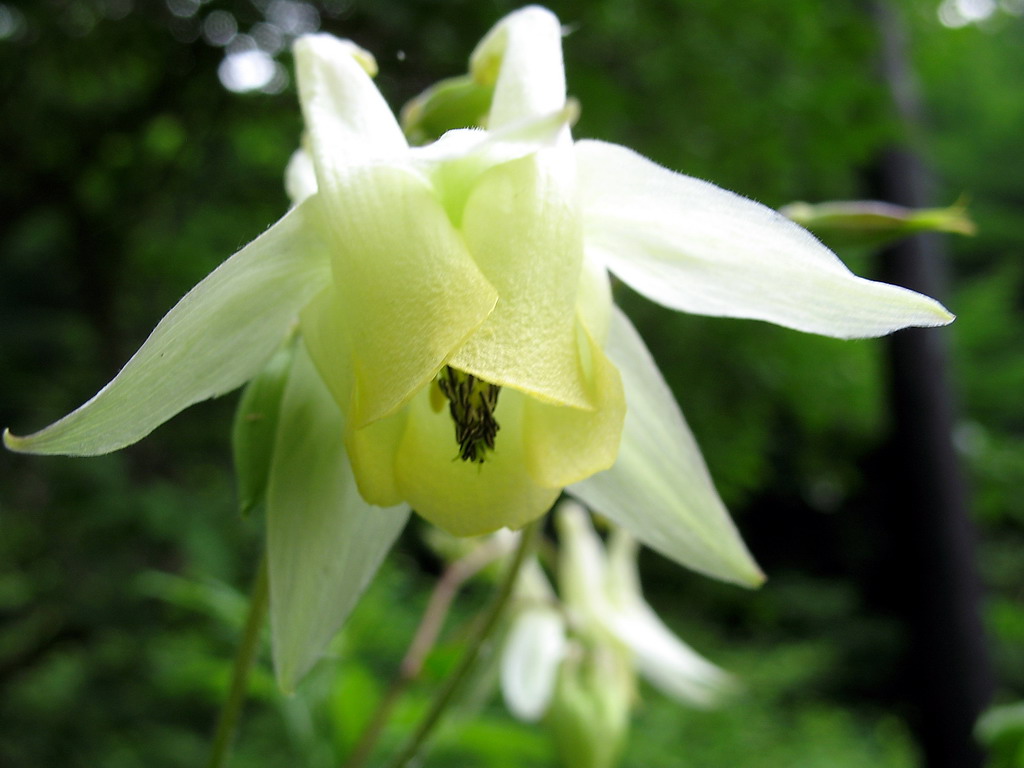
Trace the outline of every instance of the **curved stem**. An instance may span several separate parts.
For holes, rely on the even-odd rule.
[[[222,706],[218,719],[207,768],[222,768],[227,765],[236,728],[247,693],[249,676],[258,652],[261,632],[268,606],[268,582],[265,556],[261,561],[251,597],[242,640],[235,658],[228,695]]]
[[[425,660],[435,644],[451,605],[462,586],[482,569],[498,558],[511,553],[512,547],[505,539],[491,538],[468,554],[450,565],[436,584],[415,634],[398,669],[386,692],[379,702],[361,736],[342,768],[364,768],[390,718],[392,711],[405,692],[420,674]]]
[[[427,712],[396,757],[388,764],[388,768],[404,768],[414,759],[468,677],[484,646],[491,636],[513,592],[518,575],[532,548],[540,522],[535,521],[523,529],[521,539],[497,593],[491,604],[481,618],[479,627],[456,668],[447,679]]]

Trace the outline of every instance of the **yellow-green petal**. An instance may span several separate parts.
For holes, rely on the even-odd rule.
[[[429,392],[424,390],[409,405],[408,423],[397,454],[396,471],[399,486],[406,501],[424,518],[454,535],[467,536],[489,533],[502,527],[518,528],[545,513],[558,497],[561,489],[542,488],[534,482],[527,471],[523,445],[522,416],[524,395],[512,390],[502,390],[495,414],[500,426],[495,442],[495,449],[482,464],[460,460],[452,422],[447,407],[435,412],[431,406]]]
[[[351,350],[342,320],[337,290],[333,285],[329,285],[310,301],[300,314],[300,329],[305,346],[321,377],[344,414],[349,411],[354,381],[352,370]]]
[[[348,413],[352,406],[354,377],[352,371],[351,349],[341,320],[340,303],[336,289],[332,286],[320,294],[301,314],[301,327],[307,350],[317,369],[343,414]],[[366,501],[379,506],[393,506],[402,500],[395,478],[394,465],[398,443],[404,429],[405,411],[401,408],[398,412],[358,429],[353,428],[350,421],[346,427],[345,440],[350,462],[361,494]]]
[[[466,242],[484,276],[497,290],[499,299],[492,315],[451,359],[453,365],[490,382],[514,388],[549,402],[585,408],[592,407],[577,349],[575,311],[582,259],[582,233],[575,197],[575,182],[572,153],[548,149],[492,168],[480,178],[467,203],[462,227]]]
[[[4,442],[10,450],[44,454],[99,455],[134,443],[186,407],[237,388],[257,373],[281,344],[302,307],[330,281],[329,259],[308,219],[315,196],[287,214],[269,230],[219,266],[171,309],[119,374],[88,402],[47,428],[23,438],[5,431]]]
[[[540,486],[563,487],[580,481],[596,473],[610,468],[616,461],[626,410],[626,404],[620,375],[615,367],[586,332],[580,329],[581,345],[585,352],[584,359],[594,409],[583,409],[554,405],[528,398],[524,410],[524,435],[528,468],[531,476]]]
[[[349,337],[355,386],[351,412],[352,428],[360,428],[395,411],[431,380],[439,369],[492,312],[498,296],[471,257],[459,233],[455,230],[426,180],[413,172],[399,167],[367,167],[350,175],[346,210],[337,215],[327,212],[339,325]]]
[[[359,429],[348,428],[345,438],[346,445],[355,478],[361,494],[368,502],[381,506],[391,506],[405,500],[396,475],[396,457],[408,422],[408,409],[402,409],[398,412]]]

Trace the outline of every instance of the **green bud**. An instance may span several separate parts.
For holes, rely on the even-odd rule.
[[[635,685],[635,677],[629,652],[612,640],[594,637],[572,643],[560,667],[554,696],[546,721],[554,739],[561,763],[566,768],[614,768],[620,759],[628,734],[629,720]]]
[[[435,140],[449,130],[464,128],[482,127],[490,107],[494,90],[494,84],[484,85],[467,75],[442,80],[430,87],[405,105],[401,112],[401,124],[408,139],[412,145],[423,145]]]
[[[810,230],[831,247],[854,246],[882,247],[911,234],[930,231],[970,235],[975,234],[975,226],[968,216],[965,203],[960,201],[946,208],[914,209],[876,201],[838,201],[816,204],[797,202],[784,206],[780,211],[783,215]]]

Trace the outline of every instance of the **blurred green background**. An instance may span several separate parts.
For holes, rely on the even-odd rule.
[[[88,398],[114,374],[177,297],[286,210],[282,171],[302,131],[287,45],[296,35],[320,29],[353,39],[378,56],[379,86],[395,108],[438,78],[463,73],[473,44],[515,4],[493,0],[41,0],[3,1],[0,20],[0,423],[22,433],[43,426]],[[647,595],[669,623],[699,650],[743,679],[747,691],[734,705],[716,712],[690,712],[644,689],[625,766],[907,767],[922,765],[901,665],[910,649],[904,618],[871,598],[883,533],[870,509],[889,489],[872,484],[892,419],[885,393],[884,342],[823,340],[758,323],[674,315],[621,289],[618,295],[649,343],[698,437],[718,486],[771,581],[755,594],[711,582],[648,554],[643,561]],[[261,521],[237,515],[227,439],[236,395],[191,408],[138,445],[113,456],[80,460],[0,455],[0,766],[194,766],[204,758],[217,705],[223,696],[260,548]],[[569,89],[583,104],[575,135],[624,143],[669,166],[777,207],[790,201],[863,197],[867,171],[888,143],[907,137],[875,72],[879,27],[860,1],[578,0],[550,4],[570,32],[565,42]],[[1024,201],[1024,4],[1019,0],[903,0],[889,3],[906,28],[906,50],[924,105],[923,120],[908,138],[936,176],[935,204],[967,196],[980,234],[950,242],[949,306],[960,319],[943,333],[951,344],[959,414],[953,440],[968,476],[985,597],[982,610],[1001,703],[1024,698],[1024,510],[1018,500],[1024,483],[1024,271],[1019,208]],[[236,752],[235,766],[339,765],[409,638],[438,567],[413,526],[364,600],[336,649],[293,699],[278,695],[264,657]],[[540,729],[515,724],[494,700],[442,729],[426,765],[551,766],[554,758]],[[481,588],[465,594],[457,620],[387,736],[392,745],[413,720],[458,649],[458,626],[487,596]],[[841,253],[860,274],[879,274],[878,255]],[[992,764],[1020,765],[1014,741]]]

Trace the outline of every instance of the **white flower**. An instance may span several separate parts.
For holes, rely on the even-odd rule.
[[[288,689],[305,673],[344,620],[413,509],[460,536],[523,525],[546,511],[564,489],[666,556],[714,577],[752,586],[763,578],[728,517],[682,416],[637,332],[611,302],[609,271],[649,298],[675,310],[754,319],[843,338],[883,335],[901,327],[947,324],[953,317],[931,298],[857,277],[806,231],[771,210],[707,183],[671,172],[620,146],[594,141],[571,142],[559,22],[549,11],[529,6],[501,20],[471,55],[471,78],[492,91],[483,130],[452,130],[430,146],[411,148],[371,78],[373,58],[352,43],[321,34],[298,40],[295,64],[310,153],[290,164],[289,191],[302,202],[202,281],[170,311],[119,374],[84,406],[27,438],[4,433],[9,449],[37,453],[96,455],[131,445],[188,405],[231,391],[258,375],[298,322],[302,340],[294,352],[266,452],[266,496],[272,629],[278,677]]]

